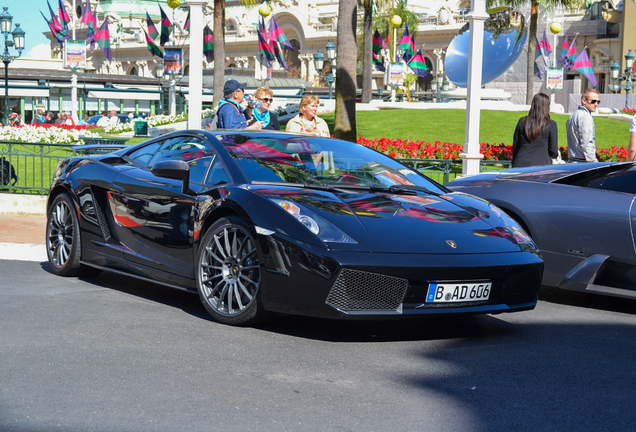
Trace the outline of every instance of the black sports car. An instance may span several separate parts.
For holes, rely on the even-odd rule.
[[[190,130],[168,134],[110,154],[71,158],[58,165],[48,201],[47,249],[51,268],[57,274],[70,276],[94,269],[111,270],[198,293],[211,316],[226,324],[250,324],[271,312],[338,318],[372,318],[443,313],[498,313],[534,308],[544,265],[533,242],[516,223],[484,201],[450,191],[387,156],[357,144],[333,139],[275,132],[217,131]]]
[[[485,173],[456,180],[446,185],[451,189],[475,195],[492,202],[518,221],[537,243],[545,260],[544,285],[565,289],[630,298],[636,298],[636,209],[636,166],[633,162],[623,163],[584,163],[513,169],[496,173]]]

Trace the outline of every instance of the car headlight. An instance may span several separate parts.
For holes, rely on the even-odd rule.
[[[308,209],[291,201],[287,200],[272,198],[268,198],[277,204],[296,219],[304,226],[324,242],[345,243],[356,243],[358,242],[331,223]]]
[[[519,246],[523,250],[527,250],[541,257],[540,252],[537,246],[530,236],[522,229],[516,221],[506,214],[503,210],[490,203],[489,207],[504,223],[504,227],[496,227],[496,229],[501,235]]]

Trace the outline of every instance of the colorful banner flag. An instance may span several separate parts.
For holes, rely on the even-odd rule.
[[[272,61],[276,58],[275,54],[272,48],[269,44],[265,36],[259,30],[258,34],[259,46],[261,53],[266,59],[268,66],[270,66]]]
[[[169,41],[169,37],[172,24],[168,17],[160,6],[161,18],[161,30],[160,45],[163,46]]]
[[[567,71],[571,69],[576,57],[576,46],[575,44],[578,34],[577,34],[570,45],[567,52],[566,59],[566,63],[564,66],[565,71]]]
[[[408,23],[405,23],[405,29],[402,38],[400,42],[400,47],[404,50],[402,60],[408,63],[415,53],[414,48],[414,42],[409,34],[408,27]]]
[[[86,2],[82,16],[81,22],[86,25],[90,33],[94,34],[97,28],[96,19],[92,12],[90,4],[90,0],[86,0]]]
[[[53,25],[57,33],[61,30],[62,30],[62,26],[57,16],[53,10],[50,4],[47,0],[47,5],[48,5],[51,17],[51,21]]]
[[[552,66],[550,58],[550,55],[552,51],[552,48],[548,40],[546,31],[545,28],[541,39],[539,43],[541,54],[543,55],[545,63],[548,67]]]
[[[270,41],[274,40],[281,44],[281,48],[293,51],[294,49],[281,27],[278,24],[275,18],[272,16],[270,20],[269,32],[268,36]]]
[[[52,34],[57,40],[60,45],[63,46],[64,44],[64,39],[60,39],[57,33],[57,30],[54,25],[52,20],[47,19],[45,15],[43,14],[41,10],[40,11],[40,12],[47,23]]]
[[[63,0],[58,0],[59,6],[59,14],[60,20],[64,22],[68,25],[68,24],[71,20],[63,4]]]
[[[163,58],[163,55],[161,51],[147,32],[141,28],[144,32],[148,50],[149,50],[153,57],[156,56]]]
[[[96,33],[94,39],[97,44],[102,50],[105,56],[110,63],[112,60],[112,56],[110,42],[110,38],[108,26],[108,19],[104,19],[103,23]]]
[[[576,58],[572,65],[572,69],[576,70],[581,74],[585,76],[595,87],[597,82],[593,69],[585,48],[584,48]]]
[[[387,20],[386,32],[387,46],[389,47],[391,46],[390,31],[390,26],[388,21]]]
[[[188,10],[188,14],[185,22],[183,27],[185,31],[187,31],[188,34],[190,34],[191,21],[190,20],[190,10]]]
[[[541,58],[542,56],[541,50],[540,46],[539,41],[537,41],[535,47],[534,69],[534,76],[539,77],[537,78],[542,79],[542,72],[537,62],[540,56]]]
[[[415,74],[419,77],[425,77],[427,74],[427,70],[426,61],[420,48],[417,53],[413,55],[407,65],[408,65]]]
[[[205,56],[208,63],[214,62],[214,37],[213,32],[207,24],[203,31],[203,52]]]
[[[275,56],[279,63],[285,70],[289,71],[289,67],[286,62],[283,55],[278,43],[276,40],[270,40],[270,46],[274,52]],[[270,35],[271,37],[271,32]]]
[[[373,40],[372,54],[372,60],[376,70],[385,71],[385,67],[381,60],[382,51],[385,47],[384,41],[381,36],[378,30],[376,30],[372,40]]]
[[[565,67],[565,66],[567,59],[567,54],[569,46],[569,29],[566,33],[564,41],[563,41],[560,53],[559,58],[561,65],[561,67]]]
[[[150,17],[148,12],[146,12],[146,18],[148,31],[147,33],[153,41],[156,39],[159,34],[154,23]]]

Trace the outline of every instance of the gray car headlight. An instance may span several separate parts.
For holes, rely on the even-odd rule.
[[[324,242],[343,243],[358,243],[356,241],[330,222],[306,208],[291,201],[287,200],[272,198],[268,198],[277,204],[315,235]]]

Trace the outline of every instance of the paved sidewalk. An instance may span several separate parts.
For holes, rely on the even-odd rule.
[[[42,262],[47,260],[45,245],[46,223],[46,216],[39,214],[6,214],[0,213],[0,260],[13,260]]]

